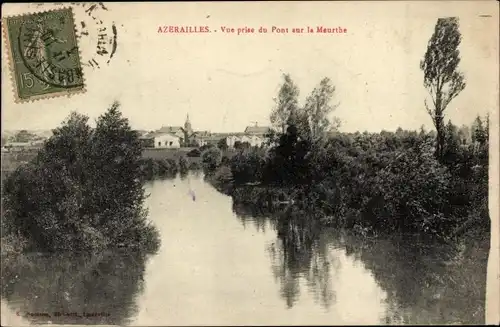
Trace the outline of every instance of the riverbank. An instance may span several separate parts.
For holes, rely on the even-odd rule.
[[[339,134],[320,146],[295,143],[284,143],[268,150],[252,149],[241,151],[235,156],[216,165],[206,176],[207,181],[221,192],[231,196],[234,202],[253,205],[258,210],[266,212],[301,211],[306,212],[310,220],[317,220],[321,225],[350,229],[366,236],[374,236],[386,234],[418,234],[425,238],[451,241],[465,238],[480,239],[489,239],[490,223],[488,208],[488,143],[479,144],[459,145],[450,137],[446,156],[440,160],[434,157],[432,135],[422,132],[407,131],[399,133]]]
[[[368,217],[370,214],[360,208],[347,208],[341,203],[328,203],[321,199],[323,190],[313,187],[289,187],[269,186],[258,184],[235,185],[230,179],[220,179],[220,172],[207,176],[206,180],[221,193],[231,196],[235,204],[241,204],[253,207],[254,212],[258,212],[262,214],[275,214],[290,211],[305,211],[311,219],[316,219],[322,226],[327,227],[345,228],[363,236],[372,237],[383,236],[395,234],[405,234],[404,230],[398,230],[378,228],[368,222],[375,217]],[[484,210],[478,209],[471,212],[468,217],[459,219],[465,222],[449,234],[427,233],[420,232],[422,237],[429,239],[449,241],[460,238],[465,238],[481,240],[489,238],[489,225],[484,225]],[[338,216],[341,211],[344,216]],[[419,231],[414,231],[409,234],[414,234]],[[227,170],[227,167],[221,169]]]

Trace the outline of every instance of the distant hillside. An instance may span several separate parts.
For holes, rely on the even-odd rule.
[[[51,137],[52,135],[52,130],[44,130],[38,129],[40,130],[26,130],[29,134],[33,134],[40,137],[47,138]],[[7,138],[7,139],[15,135],[21,131],[22,130],[2,130],[1,134],[2,138]]]
[[[53,135],[52,130],[34,130],[30,132],[38,136],[46,138],[49,138]]]

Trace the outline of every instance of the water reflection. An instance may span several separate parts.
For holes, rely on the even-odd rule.
[[[298,210],[290,210],[277,214],[277,218],[269,219],[270,214],[261,212],[256,208],[248,205],[237,204],[232,207],[243,224],[254,223],[259,230],[268,224],[277,231],[277,240],[269,245],[268,250],[271,260],[271,269],[280,286],[280,295],[290,309],[301,297],[301,280],[306,280],[308,292],[313,295],[317,303],[327,309],[336,303],[337,297],[335,286],[342,269],[349,269],[342,266],[343,256],[366,269],[385,294],[385,298],[381,304],[385,312],[380,317],[380,324],[446,324],[452,323],[469,324],[484,324],[484,317],[488,247],[489,241],[454,244],[433,244],[411,236],[387,239],[370,239],[353,235],[345,232],[319,228],[307,214]],[[358,283],[354,277],[350,282]]]
[[[2,263],[2,299],[6,300],[8,305],[16,316],[20,315],[30,322],[36,324],[52,323],[57,324],[126,324],[137,312],[135,301],[136,296],[143,291],[143,280],[146,258],[144,254],[119,251],[112,251],[95,255],[67,253],[61,254],[43,254],[35,253],[14,257],[6,257]]]
[[[387,314],[385,318],[387,323],[424,324],[451,323],[484,324],[487,259],[488,252],[487,243],[482,242],[467,244],[431,244],[419,240],[415,237],[395,238],[388,240],[369,240],[345,234],[343,238],[332,238],[333,242],[347,249],[351,249],[351,255],[356,256],[372,273],[376,281],[387,293]]]
[[[273,275],[280,285],[280,294],[285,301],[288,308],[292,307],[300,297],[300,280],[304,279],[309,292],[313,295],[316,302],[320,303],[323,308],[328,309],[335,301],[336,295],[332,285],[331,274],[335,275],[334,271],[340,267],[340,262],[337,257],[328,252],[328,243],[324,242],[324,239],[320,239],[320,228],[302,210],[292,211],[286,210],[273,219],[268,218],[271,213],[258,207],[250,205],[245,205],[235,202],[232,208],[243,224],[253,223],[257,230],[265,232],[268,224],[277,231],[277,240],[268,245],[267,250],[271,260],[271,267]]]

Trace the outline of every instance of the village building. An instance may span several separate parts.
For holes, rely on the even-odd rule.
[[[180,126],[163,126],[155,132],[159,133],[170,134],[171,134],[183,139],[184,139],[184,132],[182,127]]]
[[[248,135],[256,136],[262,138],[266,137],[265,136],[271,132],[271,128],[266,126],[258,126],[256,123],[254,126],[250,126],[246,127],[244,133]]]
[[[272,128],[265,126],[258,126],[257,124],[245,128],[244,132],[226,133],[212,133],[208,131],[194,131],[189,118],[189,114],[187,114],[184,127],[178,126],[164,126],[157,130],[154,135],[172,135],[178,138],[179,140],[180,147],[199,147],[207,145],[212,145],[216,146],[220,145],[222,140],[225,140],[228,148],[236,148],[239,142],[254,147],[261,147],[265,143],[267,136],[270,132]],[[145,146],[159,148],[172,147],[168,145],[164,145],[164,141],[160,140],[153,140],[155,136],[151,133],[141,138],[145,141]],[[172,140],[174,147],[175,147],[176,142]]]
[[[163,126],[155,132],[162,133],[166,133],[174,135],[181,139],[181,146],[190,146],[194,145],[195,132],[193,131],[189,117],[188,113],[186,119],[184,127],[178,126]]]
[[[181,138],[174,134],[168,133],[157,132],[153,132],[145,135],[140,138],[144,146],[150,148],[166,148],[175,149],[181,147]]]
[[[194,131],[191,137],[191,143],[199,147],[203,146],[207,144],[207,140],[210,139],[211,135],[212,134],[208,131],[196,131],[195,133]]]

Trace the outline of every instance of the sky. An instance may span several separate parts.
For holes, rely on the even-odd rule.
[[[84,67],[86,92],[68,97],[59,97],[26,103],[14,103],[13,86],[8,70],[5,40],[2,33],[2,130],[55,128],[73,111],[88,115],[92,123],[116,100],[120,102],[122,111],[135,129],[154,130],[164,125],[182,125],[188,112],[194,129],[216,132],[237,132],[256,122],[260,125],[270,125],[269,118],[284,73],[289,73],[299,88],[301,104],[323,77],[329,77],[336,88],[333,103],[340,104],[333,114],[342,121],[341,130],[346,132],[406,129],[417,129],[422,125],[432,129],[432,122],[425,110],[424,103],[427,93],[423,85],[423,74],[418,67],[439,17],[459,16],[462,36],[460,69],[468,82],[465,89],[450,105],[444,115],[458,125],[470,124],[477,114],[484,115],[489,111],[498,113],[499,100],[498,69],[498,4],[494,1],[467,1],[361,2],[186,3],[108,3],[106,11],[99,11],[99,17],[107,24],[115,23],[117,30],[117,51],[107,66],[104,62],[99,68]],[[220,27],[273,27],[292,28],[309,26],[342,27],[348,30],[343,34],[294,34],[258,33],[242,35],[224,34]],[[2,15],[10,15],[59,7],[55,5],[3,4]],[[190,34],[158,33],[158,27],[165,26],[208,26],[212,33]],[[79,43],[82,60],[87,61],[96,49],[97,33],[92,33]],[[79,21],[88,18],[82,8],[74,7],[76,26],[80,29]]]

